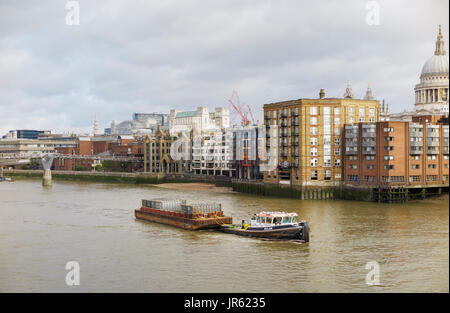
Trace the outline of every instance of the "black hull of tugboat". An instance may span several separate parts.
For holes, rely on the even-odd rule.
[[[264,229],[262,228],[250,227],[245,230],[237,229],[233,228],[229,226],[223,226],[221,229],[223,232],[242,236],[252,237],[265,239],[278,240],[296,240],[304,242],[309,242],[309,228],[307,223],[300,226],[294,227],[290,227],[286,228],[280,227],[279,228],[275,227],[270,229],[268,228]]]

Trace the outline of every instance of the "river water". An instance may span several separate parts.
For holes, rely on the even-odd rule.
[[[261,197],[230,192],[172,190],[151,186],[54,181],[53,188],[42,188],[40,180],[19,180],[12,183],[0,183],[0,292],[449,292],[449,219],[448,198],[412,202],[405,204],[384,204],[329,200],[304,201]],[[140,206],[140,199],[156,197],[181,198],[194,201],[213,201],[222,203],[226,215],[231,215],[236,223],[261,210],[277,210],[294,211],[310,222],[310,243],[305,245],[288,242],[270,242],[211,231],[192,232],[157,224],[135,221],[133,210]],[[66,263],[73,260],[80,264],[80,286],[66,286]],[[366,283],[366,276],[370,270],[364,267],[371,261],[379,263],[380,285],[370,287]]]

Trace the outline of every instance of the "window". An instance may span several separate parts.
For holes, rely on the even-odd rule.
[[[349,119],[349,123],[352,124],[354,123],[354,117],[351,116]]]
[[[422,181],[422,177],[420,176],[410,176],[410,182],[420,182]]]
[[[334,161],[334,165],[338,167],[340,166],[340,159],[335,159]]]
[[[411,157],[413,158],[411,159],[416,160],[420,160],[420,156],[416,155]]]
[[[316,107],[310,107],[310,115],[317,115],[318,113],[318,108]]]
[[[318,148],[312,147],[310,150],[310,155],[313,156],[317,156],[318,154]]]
[[[329,107],[324,107],[323,112],[324,115],[330,115],[331,113],[331,108]]]
[[[365,109],[363,108],[359,108],[359,115],[360,117],[364,117],[365,113]]]
[[[394,169],[394,165],[384,165],[384,170],[393,170]]]
[[[354,114],[354,107],[349,107],[349,114],[352,115]]]
[[[348,181],[353,182],[358,182],[358,175],[348,175]]]
[[[334,150],[334,154],[335,156],[339,156],[340,154],[340,149],[339,148],[335,148]]]
[[[367,182],[375,182],[375,176],[364,176],[364,181]]]
[[[393,137],[385,137],[385,141],[391,142],[395,140],[394,139]]]
[[[331,180],[331,170],[325,170],[324,179],[325,180]]]
[[[311,173],[311,180],[317,180],[318,176],[318,171],[316,170],[312,170]]]
[[[310,120],[310,125],[317,125],[317,117],[311,117]]]
[[[340,138],[334,138],[334,144],[336,145],[340,145]]]
[[[331,156],[327,154],[324,157],[324,166],[326,167],[330,167],[331,165]]]
[[[356,156],[349,156],[349,160],[353,160],[354,161],[358,159],[358,157]]]
[[[436,155],[428,155],[428,160],[436,160]]]
[[[404,176],[391,176],[390,179],[391,182],[404,182]]]
[[[392,132],[395,130],[391,127],[387,127],[389,128],[384,128],[384,132]]]
[[[316,137],[311,137],[310,140],[310,145],[317,145],[318,143],[318,138]]]
[[[431,169],[435,169],[436,168],[436,164],[428,164],[428,168]]]
[[[335,125],[339,125],[340,123],[340,118],[339,117],[335,117],[334,119],[334,123]]]
[[[369,114],[370,116],[374,116],[375,114],[375,109],[373,108],[369,108]]]
[[[385,155],[384,158],[384,160],[388,161],[389,160],[394,160],[394,156],[392,155]]]
[[[350,164],[349,167],[349,169],[357,169],[357,165],[355,164]]]
[[[335,115],[339,115],[340,113],[340,108],[336,107],[334,109],[334,113]]]
[[[371,155],[367,155],[366,158],[366,160],[374,160],[375,158],[375,156]]]
[[[334,133],[334,135],[339,135],[340,133],[340,128],[336,127],[335,127],[333,131]]]
[[[390,151],[394,150],[394,147],[392,146],[385,146],[384,149],[386,151]]]
[[[310,160],[310,164],[312,167],[316,167],[318,164],[318,160],[317,158],[313,158]]]
[[[366,165],[366,169],[369,170],[370,170],[374,169],[374,165],[372,164],[368,164],[370,165]]]
[[[317,135],[317,127],[311,127],[310,130],[310,134],[313,135]]]
[[[412,164],[411,167],[413,169],[420,169],[420,165],[418,164]]]
[[[427,181],[436,181],[438,180],[438,176],[436,175],[427,175],[426,178]]]

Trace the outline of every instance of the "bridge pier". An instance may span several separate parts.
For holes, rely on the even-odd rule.
[[[51,187],[52,185],[52,177],[51,170],[49,169],[45,169],[44,172],[43,176],[42,185],[45,187]]]
[[[45,155],[42,159],[42,163],[44,170],[42,185],[45,187],[51,187],[52,185],[52,179],[51,168],[53,161],[54,155]]]

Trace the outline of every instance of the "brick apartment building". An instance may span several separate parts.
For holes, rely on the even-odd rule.
[[[54,170],[77,170],[75,169],[91,170],[98,165],[103,165],[102,156],[134,157],[139,158],[143,158],[144,143],[136,140],[131,136],[112,136],[108,137],[78,137],[74,146],[66,147],[59,147],[55,149],[55,153],[63,154],[66,156],[54,158]],[[126,167],[118,161],[113,161],[112,167],[103,170],[124,170],[125,167],[127,171],[138,171],[142,169],[143,165],[143,161],[135,162],[128,161]],[[73,158],[69,158],[68,155],[73,155]]]
[[[448,185],[449,167],[449,125],[439,116],[418,116],[413,118],[413,122],[390,121],[352,125],[345,125],[344,137],[345,153],[343,167],[345,183],[350,185],[385,186],[393,185],[402,186],[431,186]]]
[[[373,99],[369,88],[365,99],[354,99],[353,94],[349,86],[343,98],[325,98],[325,92],[321,90],[319,99],[301,99],[268,104],[264,105],[264,123],[266,127],[266,144],[268,148],[275,138],[270,138],[269,130],[276,127],[279,131],[275,142],[278,147],[278,166],[276,170],[264,172],[264,182],[271,184],[289,184],[294,187],[303,186],[331,186],[339,184],[343,179],[342,172],[343,130],[344,124],[350,124],[362,122],[377,122],[379,118],[379,101]]]

